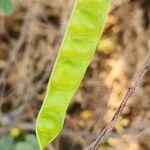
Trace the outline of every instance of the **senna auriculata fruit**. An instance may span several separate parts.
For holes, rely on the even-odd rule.
[[[108,10],[110,0],[76,0],[65,34],[57,57],[54,66],[48,85],[45,98],[42,106],[37,118],[36,127],[36,132],[40,147],[42,150],[49,143],[54,140],[59,133],[63,125],[66,112],[71,99],[79,86],[81,81],[90,62],[94,53],[100,37],[102,33],[105,20]]]

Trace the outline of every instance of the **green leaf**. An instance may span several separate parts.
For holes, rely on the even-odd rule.
[[[66,112],[71,99],[78,88],[88,66],[96,49],[100,36],[102,33],[105,20],[108,11],[108,7],[111,0],[76,0],[74,8],[71,16],[58,54],[48,85],[44,102],[40,111],[37,118],[36,127],[36,132],[40,147],[42,150],[49,143],[54,140],[61,130],[63,125]]]
[[[0,0],[0,10],[2,10],[6,15],[10,15],[13,11],[14,10],[13,7],[11,0]]]
[[[16,144],[15,149],[16,150],[35,150],[34,146],[33,145],[26,142],[20,142]]]
[[[0,140],[0,150],[13,150],[13,146],[14,138],[12,136],[6,135],[5,137]]]
[[[35,135],[29,134],[25,136],[25,141],[31,144],[33,145],[31,146],[33,146],[35,150],[39,150],[38,142]]]

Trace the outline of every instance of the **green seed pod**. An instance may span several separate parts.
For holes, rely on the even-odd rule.
[[[40,147],[42,149],[49,143],[54,140],[61,130],[63,125],[66,112],[71,99],[79,86],[82,79],[95,51],[97,45],[101,34],[102,34],[104,24],[106,16],[107,16],[108,8],[110,0],[76,0],[74,8],[72,14],[70,18],[69,23],[60,48],[48,85],[45,98],[41,109],[38,115],[36,125],[36,132]]]

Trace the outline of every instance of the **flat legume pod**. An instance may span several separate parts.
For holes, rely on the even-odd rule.
[[[36,132],[40,147],[42,149],[49,143],[56,138],[62,128],[66,112],[71,99],[79,86],[81,81],[90,62],[94,53],[99,40],[100,36],[102,32],[110,0],[76,0],[74,8],[65,34],[54,66],[48,85],[44,102],[37,118],[36,127]]]

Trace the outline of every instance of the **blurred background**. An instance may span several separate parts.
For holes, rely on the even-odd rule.
[[[1,12],[0,15],[0,150],[39,150],[35,136],[35,125],[36,117],[41,106],[44,97],[47,84],[65,29],[66,25],[75,0],[13,0],[14,11],[8,16]],[[149,20],[150,14],[150,0],[112,0],[109,16],[107,18],[104,33],[98,45],[97,50],[81,84],[72,101],[68,109],[64,126],[62,131],[58,138],[53,143],[47,147],[47,150],[81,150],[92,142],[111,119],[113,115],[128,87],[136,76],[142,66],[150,48],[150,24]],[[97,150],[150,150],[150,73],[147,73],[142,83],[123,112],[122,115],[110,134],[103,142]]]

